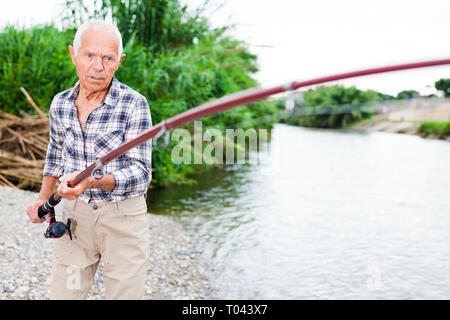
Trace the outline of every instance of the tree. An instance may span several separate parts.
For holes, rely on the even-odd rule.
[[[400,99],[410,99],[415,96],[418,95],[420,95],[418,91],[414,90],[402,90],[402,91],[398,93],[396,99],[402,100]]]
[[[446,97],[450,97],[450,79],[442,79],[441,77],[441,79],[435,82],[435,87],[436,89],[444,92],[444,96]]]
[[[353,86],[348,88],[338,85],[332,86],[321,86],[314,89],[310,89],[305,92],[303,97],[305,104],[304,113],[301,117],[289,119],[287,123],[301,126],[321,128],[344,128],[353,122],[372,117],[371,109],[366,107],[370,103],[384,98],[376,92],[371,90],[364,91],[360,90]]]

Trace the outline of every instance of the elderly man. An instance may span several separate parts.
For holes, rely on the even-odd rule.
[[[78,30],[72,48],[69,44],[69,51],[79,79],[75,86],[55,96],[50,107],[50,141],[47,153],[42,187],[37,201],[29,206],[27,213],[33,223],[41,223],[46,220],[38,218],[37,209],[52,193],[59,178],[61,182],[56,192],[64,198],[63,219],[72,218],[72,241],[67,235],[55,240],[55,259],[52,271],[50,294],[51,299],[85,299],[91,287],[100,259],[104,261],[103,276],[107,299],[139,299],[143,297],[148,255],[149,226],[146,214],[147,208],[144,196],[151,179],[151,142],[144,143],[107,164],[104,169],[105,175],[101,180],[87,179],[73,188],[67,187],[67,182],[83,169],[123,143],[150,129],[151,125],[151,116],[146,98],[118,81],[114,76],[124,57],[121,36],[116,26],[99,20],[83,24]]]

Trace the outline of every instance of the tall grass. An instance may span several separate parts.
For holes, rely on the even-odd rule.
[[[67,11],[66,23],[70,26],[76,27],[84,21],[91,18],[104,19],[111,18],[117,25],[122,35],[125,44],[133,37],[135,37],[136,42],[150,48],[154,51],[162,51],[185,48],[191,46],[195,38],[200,39],[211,31],[207,18],[203,15],[202,9],[209,2],[206,0],[204,5],[194,10],[190,10],[178,0],[96,0],[92,1],[78,0],[65,0],[65,4]]]
[[[5,111],[16,113],[20,110],[34,112],[28,104],[20,90],[21,86],[25,87],[41,108],[48,109],[50,102],[55,94],[68,88],[76,81],[76,73],[71,61],[67,46],[72,40],[74,33],[70,30],[61,32],[52,26],[42,26],[29,29],[19,29],[11,26],[5,28],[0,34],[0,108]]]

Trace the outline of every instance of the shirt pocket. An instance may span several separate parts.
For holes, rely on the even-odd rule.
[[[108,131],[110,132],[99,133],[96,138],[94,148],[97,159],[102,157],[119,147],[123,142],[124,138],[124,134],[122,130]]]

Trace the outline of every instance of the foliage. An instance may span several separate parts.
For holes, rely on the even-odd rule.
[[[425,121],[421,123],[422,124],[418,127],[417,131],[425,136],[432,134],[436,135],[439,138],[444,138],[450,136],[450,121],[443,122],[433,121]]]
[[[32,113],[33,109],[25,100],[19,87],[24,87],[43,109],[47,109],[53,97],[57,93],[66,89],[74,84],[76,80],[76,76],[67,47],[73,39],[74,34],[70,31],[61,32],[52,26],[44,26],[21,30],[8,26],[0,34],[0,108],[4,111],[18,114],[19,110]]]
[[[181,52],[154,52],[148,47],[137,44],[131,39],[125,49],[127,56],[117,73],[118,79],[146,96],[150,105],[153,123],[157,123],[172,116],[215,98],[257,85],[256,81],[248,75],[256,70],[255,63],[256,57],[248,53],[242,43],[227,37],[219,38],[214,34]],[[234,127],[238,123],[245,123],[244,128],[253,127],[253,119],[276,112],[271,103],[265,101],[256,103],[250,107],[244,106],[202,119],[203,129],[212,128],[223,130]],[[178,183],[184,180],[179,178],[195,172],[192,165],[180,165],[174,166],[170,161],[170,154],[173,144],[166,149],[162,150],[155,149],[153,162],[156,169],[156,179],[158,184],[163,185]],[[193,132],[193,123],[184,126]],[[264,127],[270,127],[270,123],[265,123]],[[206,165],[202,165],[199,169],[203,170]]]
[[[402,91],[398,93],[396,99],[399,100],[406,99],[410,99],[416,96],[420,95],[420,93],[418,91],[414,90],[402,90]]]
[[[388,100],[394,100],[395,98],[394,96],[387,94],[376,91],[372,91],[377,94],[379,98],[377,100],[383,101]]]
[[[153,51],[149,48],[131,41],[125,46],[126,57],[117,73],[117,77],[122,81],[145,95],[151,104],[153,119],[157,122],[212,99],[253,86],[257,85],[256,81],[248,75],[256,71],[255,63],[256,57],[248,53],[241,42],[226,37],[216,41],[217,35],[212,35],[199,43],[180,52],[171,51],[163,53]],[[222,125],[226,126],[229,122],[233,123],[235,119],[226,119],[235,115],[240,118],[243,111],[234,109],[224,115],[216,116],[210,124]]]
[[[450,79],[445,79],[441,78],[441,79],[435,82],[435,87],[436,89],[444,92],[445,97],[450,97]]]
[[[369,90],[365,91],[360,90],[353,86],[348,88],[337,85],[334,86],[321,86],[315,89],[306,90],[303,95],[304,102],[303,109],[304,116],[289,119],[287,123],[309,127],[324,128],[342,128],[347,126],[353,122],[372,117],[371,110],[366,108],[368,103],[385,98],[374,91]]]
[[[185,48],[191,46],[193,42],[202,38],[211,31],[206,18],[202,16],[202,9],[207,3],[202,7],[195,10],[188,10],[187,5],[181,5],[180,0],[94,0],[92,7],[92,1],[78,0],[66,0],[67,16],[65,19],[69,27],[75,27],[89,19],[106,19],[111,18],[113,22],[117,25],[122,35],[125,44],[134,36],[136,42],[149,48],[155,51],[162,51]],[[96,8],[90,11],[90,7]]]

